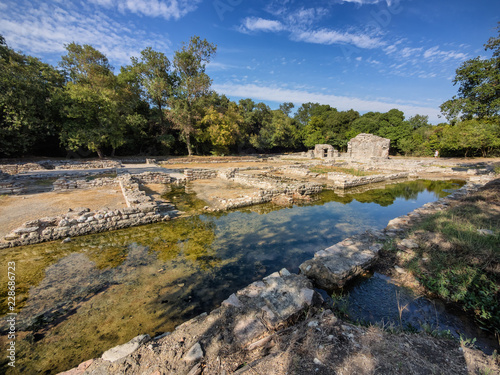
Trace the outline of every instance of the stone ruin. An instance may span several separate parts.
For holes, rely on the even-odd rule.
[[[326,144],[317,144],[316,146],[315,144],[315,149],[308,152],[308,156],[312,158],[327,159],[337,158],[339,157],[339,153],[332,145]]]
[[[384,158],[389,158],[390,139],[384,138],[371,134],[362,133],[351,139],[348,143],[347,156],[354,159]]]

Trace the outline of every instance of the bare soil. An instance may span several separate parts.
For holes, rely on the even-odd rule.
[[[60,192],[46,192],[37,194],[2,196],[0,198],[0,237],[6,236],[9,232],[21,226],[24,222],[38,218],[61,215],[67,212],[69,208],[85,207],[91,210],[96,210],[106,207],[113,209],[127,207],[122,193],[119,188],[103,187],[83,190],[71,190]]]
[[[194,192],[196,192],[198,198],[204,200],[210,207],[217,207],[219,203],[219,199],[230,199],[237,198],[257,192],[260,189],[245,186],[230,181],[218,179],[212,180],[196,180],[190,183]]]

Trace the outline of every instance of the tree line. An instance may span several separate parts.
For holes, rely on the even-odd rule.
[[[246,99],[235,102],[210,89],[212,81],[205,68],[215,55],[217,46],[195,35],[175,53],[171,61],[164,53],[147,48],[137,57],[131,57],[130,65],[122,66],[117,75],[104,54],[91,46],[72,43],[65,46],[66,52],[57,67],[11,49],[0,34],[0,157],[36,156],[63,156],[72,153],[83,156],[148,155],[218,155],[299,151],[313,148],[315,144],[330,144],[342,151],[346,149],[348,140],[361,133],[370,133],[391,139],[391,154],[430,156],[436,149],[444,156],[491,156],[500,154],[500,37],[490,38],[484,49],[493,51],[492,59],[476,58],[465,62],[457,69],[454,84],[459,86],[458,95],[443,104],[441,109],[447,121],[437,125],[429,124],[427,116],[416,115],[406,119],[404,113],[395,108],[386,113],[370,112],[360,115],[356,110],[340,111],[329,105],[305,102],[292,114],[295,104],[284,102],[275,111],[265,104]]]

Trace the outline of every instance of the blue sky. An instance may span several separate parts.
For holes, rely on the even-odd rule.
[[[457,93],[452,83],[456,68],[465,60],[478,56],[489,57],[482,47],[489,37],[497,35],[495,28],[500,20],[500,0],[341,0],[319,1],[269,0],[265,1],[219,0],[97,0],[80,1],[59,0],[0,0],[0,31],[9,46],[56,65],[64,53],[64,44],[72,42],[91,44],[105,54],[117,71],[147,46],[163,52],[170,58],[179,47],[194,34],[218,45],[217,55],[207,70],[213,81],[213,89],[235,100],[249,97],[257,101],[263,101],[276,109],[281,102],[292,101],[297,106],[305,102],[320,102],[343,110],[354,109],[362,113],[369,111],[387,111],[393,108],[401,109],[407,117],[417,114],[428,115],[432,123],[438,123],[439,105]]]

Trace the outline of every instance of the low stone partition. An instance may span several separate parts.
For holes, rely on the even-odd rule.
[[[87,208],[83,209],[71,210],[67,214],[54,217],[48,217],[29,221],[25,223],[20,227],[10,232],[0,243],[0,248],[5,248],[26,245],[78,236],[93,233],[121,229],[129,227],[157,222],[171,218],[167,215],[163,215],[154,208],[147,206],[137,206],[114,210],[104,208],[96,211],[91,211]]]
[[[112,160],[103,160],[81,161],[72,161],[64,160],[60,161],[48,160],[37,162],[22,163],[8,164],[0,164],[0,171],[12,175],[18,174],[24,172],[47,170],[63,170],[68,169],[72,170],[79,169],[100,169],[105,168],[109,169],[118,168],[122,166],[121,162]]]
[[[333,182],[334,187],[343,189],[358,186],[381,182],[392,180],[408,178],[410,177],[410,172],[403,172],[384,175],[378,175],[364,176],[360,177],[351,175],[345,173],[333,172],[329,172],[327,175],[327,179]]]
[[[190,181],[202,179],[213,179],[218,177],[218,172],[217,170],[207,169],[186,169],[184,172],[185,180]]]
[[[125,174],[119,178],[119,184],[122,190],[123,195],[125,200],[128,207],[132,207],[138,205],[146,206],[151,208],[152,211],[155,205],[151,197],[147,196],[145,192],[139,189],[139,184],[133,176],[129,174]]]
[[[19,194],[23,192],[24,190],[24,184],[20,183],[21,182],[5,181],[0,181],[0,195],[7,194]]]
[[[73,179],[61,177],[54,181],[53,186],[53,191],[61,191],[73,189],[86,189],[98,187],[109,186],[117,186],[118,182],[116,178],[112,178],[108,177],[104,178],[81,178]]]

